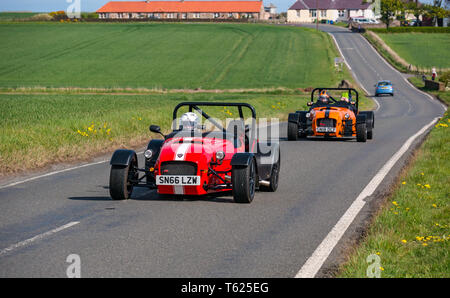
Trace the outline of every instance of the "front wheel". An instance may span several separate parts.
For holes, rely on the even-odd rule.
[[[133,190],[134,182],[138,179],[137,165],[137,161],[134,156],[130,161],[130,163],[126,166],[120,166],[114,165],[111,167],[110,178],[110,183],[109,187],[111,198],[114,200],[125,200],[130,198]]]
[[[234,201],[237,203],[251,203],[253,199],[255,194],[256,184],[256,166],[253,158],[248,166],[244,167],[241,166],[232,168],[232,188]]]

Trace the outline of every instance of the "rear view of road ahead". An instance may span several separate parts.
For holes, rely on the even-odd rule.
[[[322,30],[330,32],[335,38],[346,60],[359,81],[371,93],[377,80],[385,79],[394,82],[395,96],[378,98],[379,106],[375,113],[374,139],[367,142],[307,140],[286,142],[286,124],[281,124],[281,171],[278,191],[274,193],[258,192],[251,205],[233,204],[231,197],[178,201],[160,199],[154,191],[136,191],[131,200],[117,202],[110,199],[108,191],[109,164],[104,162],[10,186],[0,188],[0,277],[65,277],[68,264],[65,259],[72,253],[80,256],[82,277],[294,277],[368,183],[380,169],[409,138],[443,112],[442,106],[411,87],[400,74],[390,68],[360,35],[338,27],[322,26]],[[397,165],[384,182],[389,183],[400,169]]]

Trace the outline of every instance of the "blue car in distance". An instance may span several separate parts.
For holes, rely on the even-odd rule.
[[[379,81],[375,86],[375,96],[378,96],[382,94],[388,94],[392,96],[394,95],[393,84],[389,81]]]

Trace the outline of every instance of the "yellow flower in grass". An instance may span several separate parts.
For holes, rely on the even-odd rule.
[[[432,204],[432,207],[437,208],[437,205],[436,204]]]
[[[382,271],[384,271],[384,268],[380,266],[379,269]]]
[[[405,185],[406,183],[406,181],[403,181],[402,184]]]
[[[395,201],[393,201],[392,204],[396,206],[398,206],[398,203]]]
[[[408,240],[404,239],[400,241],[403,243],[407,243],[407,241]]]
[[[422,243],[423,246],[427,246],[429,244],[425,243]]]
[[[429,189],[430,188],[432,187],[428,184],[427,184],[425,185],[424,186],[424,187]]]

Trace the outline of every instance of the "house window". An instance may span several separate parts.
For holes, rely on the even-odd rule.
[[[229,18],[233,18],[233,13],[229,13],[228,16]]]
[[[214,13],[214,18],[219,18],[220,17],[220,13]]]
[[[199,19],[200,17],[200,13],[194,13],[193,16],[193,18],[195,18]]]
[[[321,13],[321,17],[326,17],[327,15],[327,11],[326,10],[322,10]]]
[[[173,13],[167,13],[166,16],[167,19],[171,19],[175,17],[174,16]]]
[[[317,16],[316,11],[316,9],[310,9],[309,11],[309,15],[310,17],[314,17],[315,18]]]
[[[341,18],[345,17],[345,10],[339,10],[338,12],[338,16]]]
[[[187,13],[182,13],[182,19],[187,19]]]
[[[295,12],[297,13],[297,17],[301,17],[301,12],[302,11],[298,10]]]

